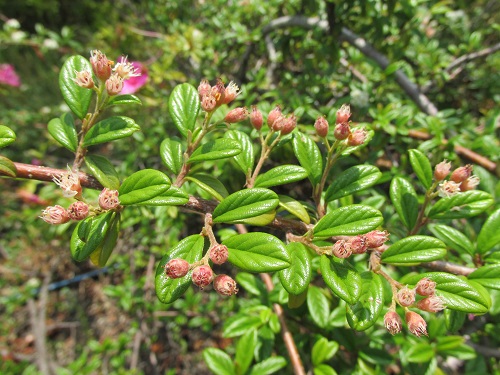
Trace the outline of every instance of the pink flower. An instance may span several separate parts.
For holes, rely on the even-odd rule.
[[[19,77],[15,71],[13,65],[9,64],[0,64],[0,84],[3,84],[15,87],[19,87],[21,84],[20,78]]]
[[[126,58],[120,57],[117,61],[117,63],[128,67],[128,70],[133,72],[133,74],[129,74],[129,78],[124,80],[123,88],[120,93],[122,95],[128,94],[132,94],[136,93],[139,89],[145,85],[148,79],[147,69],[142,63],[135,61],[126,62]]]

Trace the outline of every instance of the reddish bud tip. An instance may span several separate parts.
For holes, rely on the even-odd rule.
[[[339,240],[333,245],[333,249],[332,251],[333,255],[339,258],[347,258],[352,255],[352,251],[347,241],[343,240]]]
[[[99,206],[104,210],[110,210],[119,207],[120,203],[119,198],[118,199],[119,192],[116,190],[112,190],[105,188],[100,192],[99,199],[98,198]]]
[[[415,291],[414,289],[410,289],[406,286],[405,286],[398,291],[397,295],[397,299],[400,305],[406,307],[413,305],[415,302]]]
[[[460,193],[460,185],[462,184],[452,181],[445,181],[440,184],[439,185],[437,190],[439,196],[444,198],[453,196],[459,193]]]
[[[235,281],[230,276],[223,274],[217,276],[214,280],[214,288],[218,294],[225,296],[230,296],[236,294],[238,291],[237,285]]]
[[[50,206],[43,210],[41,218],[46,222],[50,224],[63,224],[69,221],[70,219],[69,215],[65,208],[59,205]]]
[[[201,106],[204,111],[209,112],[210,112],[214,111],[217,105],[217,103],[216,99],[213,95],[209,94],[207,94],[203,96],[201,100]]]
[[[334,137],[338,140],[343,140],[348,138],[351,134],[350,125],[346,122],[344,123],[336,124],[334,130]]]
[[[92,89],[95,85],[93,80],[92,75],[89,71],[77,71],[75,72],[76,76],[74,82],[81,87],[89,89]]]
[[[426,329],[427,325],[424,319],[417,313],[411,311],[407,311],[405,315],[405,317],[406,323],[410,332],[418,337],[425,335],[427,336],[427,331]]]
[[[211,89],[211,85],[209,83],[207,79],[202,79],[198,87],[198,91],[200,100],[206,95],[210,94]]]
[[[189,269],[189,263],[183,259],[179,259],[175,258],[177,259],[171,259],[165,266],[165,274],[170,278],[175,279],[183,277],[188,273]]]
[[[236,123],[245,120],[248,116],[248,111],[246,107],[238,107],[228,112],[224,119],[224,121],[230,124],[232,123]]]
[[[224,95],[223,104],[228,104],[234,100],[239,93],[240,91],[238,86],[232,81],[231,81],[225,89]]]
[[[443,300],[438,296],[434,295],[425,298],[417,302],[417,307],[421,310],[429,312],[434,313],[438,312],[442,310],[446,307]]]
[[[441,181],[445,179],[450,172],[451,168],[451,163],[444,160],[436,165],[435,168],[434,173],[434,177],[437,181]]]
[[[90,62],[93,70],[96,76],[102,81],[106,81],[111,76],[112,70],[113,61],[109,60],[108,59],[105,54],[98,50],[92,50],[91,53]]]
[[[192,273],[192,279],[193,283],[201,289],[203,289],[207,286],[210,285],[213,280],[213,273],[212,269],[208,266],[207,265],[203,265],[195,268]]]
[[[270,128],[272,128],[273,123],[282,115],[280,106],[278,104],[274,109],[269,112],[267,119],[267,123]]]
[[[227,260],[229,255],[227,246],[220,244],[219,244],[210,248],[209,252],[209,256],[213,263],[219,265],[224,264]]]
[[[223,81],[219,78],[218,77],[216,85],[212,86],[211,90],[211,94],[216,100],[216,107],[218,107],[224,103],[225,97],[225,89]]]
[[[385,314],[384,319],[384,324],[387,330],[393,335],[397,334],[397,333],[401,332],[402,328],[402,321],[400,316],[394,311],[390,311]]]
[[[350,237],[347,241],[347,242],[353,254],[362,254],[366,252],[368,248],[366,241],[366,237],[363,235],[356,235],[358,236]]]
[[[108,95],[112,96],[117,95],[122,91],[124,83],[124,81],[117,73],[113,74],[105,81],[105,85]]]
[[[367,137],[367,132],[363,129],[357,129],[349,135],[348,138],[347,144],[350,146],[357,146],[362,145],[365,141]]]
[[[415,289],[417,294],[423,296],[429,296],[434,294],[436,286],[436,282],[433,281],[428,278],[421,278],[416,285]]]
[[[81,220],[85,219],[88,215],[89,211],[89,206],[85,203],[81,201],[77,201],[77,202],[72,203],[69,207],[67,211],[70,218],[70,219],[75,220]]]
[[[375,230],[365,234],[366,243],[368,247],[374,249],[379,247],[389,240],[389,233],[386,231]]]
[[[470,177],[472,173],[472,164],[471,166],[470,164],[463,167],[460,167],[454,170],[450,177],[450,180],[456,182],[456,183],[460,183],[464,181]]]
[[[250,115],[250,121],[252,125],[256,130],[260,130],[262,128],[263,122],[263,117],[262,112],[258,110],[256,106],[255,105],[250,108],[252,109]]]
[[[473,190],[478,186],[480,182],[480,178],[476,176],[471,176],[468,178],[460,184],[460,191],[464,192],[465,191]]]
[[[297,118],[293,113],[292,115],[284,119],[283,125],[281,129],[281,135],[286,135],[292,132],[295,128],[297,124]]]
[[[327,136],[329,129],[329,124],[327,120],[322,116],[319,116],[316,120],[314,126],[316,131],[319,136],[323,138]]]
[[[338,111],[337,110],[336,124],[346,123],[349,119],[351,115],[350,106],[345,104],[344,103]]]

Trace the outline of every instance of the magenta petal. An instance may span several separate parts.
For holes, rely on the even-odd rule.
[[[22,84],[19,77],[15,71],[14,67],[10,64],[1,64],[0,67],[0,84],[11,85],[9,86],[18,87]]]
[[[145,85],[148,79],[148,75],[143,73],[141,76],[136,77],[132,77],[124,81],[123,90],[119,93],[123,95],[126,94],[132,94],[136,92],[142,87]]]

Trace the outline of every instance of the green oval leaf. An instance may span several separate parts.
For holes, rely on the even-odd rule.
[[[235,130],[228,130],[224,135],[224,137],[232,139],[239,142],[240,148],[242,152],[234,156],[234,159],[239,168],[244,172],[246,176],[250,176],[254,163],[254,153],[253,144],[250,137],[245,133]]]
[[[142,206],[175,206],[182,205],[186,204],[189,200],[189,195],[187,194],[179,188],[170,185],[170,188],[164,192],[150,199],[137,203],[137,205]]]
[[[426,343],[416,343],[418,344],[411,345],[405,353],[405,357],[408,362],[415,363],[422,363],[429,362],[435,355],[433,347]]]
[[[166,175],[159,171],[151,169],[146,169],[134,173],[125,180],[119,189],[119,200],[122,205],[130,205],[135,204],[149,200],[165,192],[170,188],[171,184],[169,179]]]
[[[440,259],[446,255],[446,245],[441,241],[433,237],[427,236],[417,235],[404,238],[391,245],[387,250],[383,252],[381,258],[384,263],[399,265],[414,265],[423,262],[429,262],[435,260]]]
[[[246,313],[234,315],[228,319],[224,322],[223,333],[223,337],[229,338],[234,337],[240,336],[251,330],[257,329],[262,326],[264,322],[262,321],[261,317],[249,314],[245,312]]]
[[[413,170],[417,176],[419,180],[425,188],[425,189],[429,189],[432,184],[433,176],[433,172],[431,164],[428,158],[420,151],[416,149],[412,149],[407,152],[409,152],[410,162],[412,166]]]
[[[361,293],[361,286],[362,282],[360,274],[358,272],[347,260],[334,257],[329,257],[325,255],[321,255],[320,267],[322,275],[325,282],[333,292],[335,294],[340,298],[352,305],[357,302]]]
[[[119,233],[119,214],[116,214],[110,221],[109,228],[104,237],[104,239],[94,252],[90,255],[90,259],[94,265],[101,267],[105,266],[110,256],[116,245]]]
[[[84,71],[93,72],[89,61],[82,56],[77,55],[69,57],[62,66],[59,76],[59,86],[63,97],[66,103],[71,110],[78,118],[82,119],[86,116],[91,100],[93,91],[90,89],[83,88],[74,82],[75,72]]]
[[[476,282],[488,288],[500,290],[500,264],[493,264],[495,265],[483,266],[477,269],[468,276],[468,279]]]
[[[257,330],[253,329],[246,332],[239,340],[237,344],[236,349],[235,360],[236,366],[240,374],[244,374],[249,367],[254,357],[254,353],[258,343]]]
[[[241,152],[240,144],[238,142],[231,139],[221,138],[206,143],[197,148],[192,154],[188,161],[190,163],[202,161],[215,160],[227,158],[237,155]]]
[[[209,368],[214,374],[227,375],[236,375],[234,364],[228,354],[221,350],[217,348],[206,348],[203,352],[203,357],[205,362]]]
[[[307,293],[307,304],[311,317],[318,327],[322,328],[326,328],[329,322],[330,308],[329,303],[327,297],[323,293],[320,288],[310,285]]]
[[[428,214],[428,217],[434,219],[449,219],[466,218],[478,215],[484,211],[492,205],[494,201],[491,195],[485,192],[476,190],[472,190],[456,194],[453,196],[441,199],[434,204]]]
[[[265,214],[274,209],[278,206],[279,202],[277,194],[270,190],[261,188],[254,188],[239,191],[228,196],[216,207],[213,213],[213,221],[216,223],[237,223],[243,220]]]
[[[445,225],[439,224],[429,224],[429,230],[439,239],[445,243],[448,247],[457,251],[463,254],[475,255],[474,254],[475,251],[474,246],[467,236],[466,237],[463,233],[456,229]]]
[[[283,243],[277,238],[267,233],[255,232],[232,236],[221,243],[228,247],[229,253],[228,261],[245,271],[252,272],[267,272],[278,271],[290,266],[291,260],[289,255]]]
[[[361,273],[361,291],[359,299],[354,305],[347,305],[347,320],[350,327],[358,331],[363,331],[373,326],[376,322],[381,313],[384,308],[384,299],[383,286],[381,278],[379,275],[369,271]]]
[[[415,191],[411,183],[402,177],[395,177],[392,181],[390,187],[390,197],[395,209],[404,225],[409,230],[413,229],[416,223],[418,215],[418,199]]]
[[[279,199],[279,206],[295,216],[308,225],[310,222],[310,217],[306,209],[303,204],[296,200],[288,196],[282,195],[278,195]]]
[[[500,242],[500,208],[497,208],[488,218],[483,225],[477,239],[477,249],[480,254],[484,254],[490,250]]]
[[[229,195],[228,191],[222,183],[216,178],[211,176],[212,175],[202,173],[198,173],[187,177],[185,179],[193,182],[213,197],[219,201],[221,201]]]
[[[190,263],[190,264],[200,260],[203,254],[204,244],[204,237],[200,235],[192,235],[183,239],[166,254],[161,259],[156,270],[155,279],[155,288],[158,299],[163,303],[171,303],[181,297],[191,284],[191,272],[181,278],[176,279],[172,279],[166,276],[164,269],[165,265],[172,259],[183,259]]]
[[[78,139],[77,134],[72,116],[68,112],[59,118],[52,119],[48,124],[48,131],[54,139],[58,142],[63,146],[73,152],[75,152],[77,148],[78,144]]]
[[[329,202],[336,199],[349,195],[375,185],[376,183],[382,175],[380,171],[377,167],[369,165],[357,165],[346,170],[336,177],[332,184],[328,188],[325,197],[325,201]]]
[[[339,344],[334,341],[329,341],[325,337],[321,337],[314,345],[311,352],[311,358],[314,366],[317,366],[323,362],[330,360],[335,354],[339,348]]]
[[[463,325],[465,321],[467,314],[461,311],[446,309],[442,312],[444,313],[446,328],[451,332],[457,332]]]
[[[83,146],[86,147],[98,144],[112,141],[130,136],[135,132],[140,130],[140,128],[133,119],[122,116],[113,116],[96,123],[87,133],[84,138]]]
[[[168,101],[169,111],[174,123],[181,134],[186,138],[188,134],[188,131],[193,132],[196,124],[196,119],[200,109],[200,102],[198,93],[196,88],[186,82],[182,84],[178,85],[173,89]]]
[[[164,163],[171,172],[177,175],[180,171],[183,163],[183,157],[182,146],[180,142],[176,140],[167,138],[162,141],[160,148],[160,155]]]
[[[315,142],[311,138],[304,134],[299,132],[293,133],[293,146],[294,152],[301,165],[307,172],[309,178],[313,185],[317,185],[321,179],[323,171],[323,159],[319,148]]]
[[[268,375],[272,374],[276,372],[287,365],[287,361],[283,357],[279,356],[271,357],[266,359],[261,362],[254,365],[250,371],[249,375]]]
[[[491,306],[491,299],[489,294],[485,288],[478,283],[458,276],[443,272],[431,272],[409,275],[400,280],[403,284],[415,285],[422,278],[428,278],[436,282],[436,294],[440,296],[444,301],[448,309],[456,310],[470,313],[483,314],[487,312]]]
[[[79,262],[86,260],[103,242],[110,225],[111,220],[115,214],[114,212],[110,212],[97,216],[92,216],[78,223],[73,232],[70,242],[70,249],[72,258]]]
[[[129,94],[125,94],[123,95],[119,95],[111,97],[107,104],[108,108],[109,106],[120,105],[131,105],[133,104],[142,105],[141,101],[137,96]]]
[[[97,155],[85,155],[85,161],[86,165],[94,177],[105,187],[112,190],[118,190],[120,186],[120,183],[118,174],[113,166],[107,158]]]
[[[291,266],[280,271],[279,272],[279,278],[281,283],[287,292],[294,295],[298,295],[306,290],[312,278],[311,261],[309,251],[303,244],[296,242],[292,242],[286,245],[286,249],[289,254],[291,262]]]
[[[307,177],[307,173],[305,169],[299,166],[293,165],[281,165],[270,170],[260,175],[256,178],[254,186],[257,187],[269,187],[274,186],[281,185],[294,182],[299,181]]]
[[[382,214],[377,210],[368,206],[354,204],[347,206],[338,208],[325,215],[315,226],[313,232],[315,237],[330,237],[340,235],[354,235],[368,232],[376,228],[383,223],[383,219]]]
[[[12,143],[16,140],[16,136],[15,132],[8,127],[4,125],[0,125],[0,148],[2,148]]]
[[[14,178],[16,177],[17,173],[17,169],[14,163],[9,159],[5,157],[0,155],[0,177],[1,175],[8,176]]]

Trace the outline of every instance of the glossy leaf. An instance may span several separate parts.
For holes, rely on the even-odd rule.
[[[254,365],[250,371],[249,375],[269,375],[274,373],[285,367],[287,365],[287,361],[283,357],[279,356],[274,356],[266,359],[261,362]]]
[[[432,345],[431,347],[428,343],[416,343],[418,344],[411,345],[405,354],[405,357],[408,362],[415,363],[422,363],[429,362],[435,355]]]
[[[162,141],[160,148],[160,155],[163,162],[171,172],[177,175],[180,171],[182,166],[183,161],[183,157],[182,146],[180,142],[176,140],[167,138]]]
[[[298,308],[303,305],[303,304],[306,300],[307,296],[307,288],[305,291],[298,295],[290,294],[288,294],[288,306],[290,309],[294,309]]]
[[[356,165],[344,171],[335,178],[331,185],[327,189],[325,197],[325,201],[329,202],[334,200],[357,192],[372,186],[378,181],[382,174],[377,167],[369,165]]]
[[[311,317],[318,327],[323,328],[327,328],[330,312],[330,308],[329,303],[327,297],[323,293],[320,288],[310,285],[308,290],[307,297],[307,304],[309,311]]]
[[[172,259],[183,259],[190,263],[193,263],[200,260],[203,254],[204,244],[204,237],[200,235],[192,235],[183,239],[166,254],[161,259],[156,270],[155,279],[155,288],[158,299],[163,303],[172,303],[184,294],[191,284],[191,272],[182,278],[172,279],[166,276],[164,269],[165,265]]]
[[[323,362],[330,360],[335,354],[339,348],[339,344],[334,341],[329,341],[325,337],[321,337],[314,345],[312,349],[311,359],[312,359],[313,366],[317,366]]]
[[[247,331],[239,340],[236,347],[235,362],[238,374],[244,374],[249,367],[254,357],[255,348],[257,347],[258,340],[257,335],[257,331],[255,329]]]
[[[77,133],[75,127],[73,118],[70,113],[66,113],[59,118],[52,119],[48,124],[48,131],[54,139],[58,142],[63,146],[73,152],[75,152],[77,148],[78,144],[78,140]]]
[[[358,272],[347,260],[334,257],[329,257],[325,255],[321,255],[320,267],[323,279],[328,286],[337,296],[345,301],[349,304],[355,304],[358,300],[361,293],[362,280],[360,275]]]
[[[337,375],[337,372],[330,366],[326,364],[322,363],[314,367],[313,372],[314,370],[314,375]]]
[[[12,143],[16,140],[16,135],[14,131],[8,127],[4,125],[0,125],[0,148],[2,148]]]
[[[101,267],[105,266],[110,256],[116,245],[117,240],[119,233],[119,216],[117,213],[110,221],[110,225],[108,230],[106,233],[102,242],[94,252],[90,255],[90,259],[94,265]]]
[[[239,142],[240,148],[242,151],[234,157],[234,159],[239,168],[248,176],[250,175],[253,168],[254,162],[254,153],[253,144],[251,138],[247,134],[240,131],[234,130],[230,130],[225,132],[224,137],[232,139]]]
[[[286,245],[286,249],[288,252],[291,262],[290,267],[284,269],[279,272],[280,281],[287,292],[296,295],[303,293],[308,287],[312,277],[311,262],[309,251],[304,245],[298,242],[292,242]]]
[[[241,152],[241,147],[239,143],[231,139],[222,138],[212,141],[208,142],[198,147],[192,154],[188,161],[189,163],[205,161],[212,160],[217,160],[231,157],[237,155]]]
[[[452,332],[456,332],[460,329],[461,329],[465,321],[467,315],[465,312],[454,310],[446,309],[442,312],[444,313],[446,327],[448,331]]]
[[[429,189],[432,184],[433,176],[433,172],[431,164],[429,160],[425,155],[425,154],[420,151],[416,149],[412,149],[408,151],[409,153],[410,162],[415,173],[419,180],[425,188],[425,189]]]
[[[475,251],[474,246],[467,236],[466,236],[460,231],[454,228],[441,224],[436,224],[428,226],[433,235],[445,243],[448,247],[457,251],[463,254],[473,255]]]
[[[88,147],[94,145],[112,141],[130,136],[135,132],[140,130],[140,128],[133,119],[123,116],[113,116],[96,123],[87,133],[84,138],[83,146]]]
[[[490,250],[495,246],[500,243],[500,207],[492,213],[484,223],[478,236],[477,241],[477,249],[480,254],[484,254]]]
[[[78,118],[83,119],[87,113],[92,98],[93,90],[80,87],[74,80],[75,78],[75,72],[84,71],[93,72],[89,61],[82,56],[76,55],[68,58],[63,65],[59,74],[59,86],[63,97],[66,103],[71,110]]]
[[[391,245],[387,250],[383,252],[381,258],[383,263],[399,265],[414,265],[424,262],[428,262],[443,258],[446,254],[446,245],[441,241],[433,237],[427,236],[417,235],[404,238]]]
[[[315,226],[313,231],[315,237],[329,237],[341,235],[353,235],[365,233],[377,228],[383,221],[382,214],[377,210],[369,206],[359,205],[357,204],[338,208],[325,215]]]
[[[488,288],[500,290],[500,264],[493,264],[495,265],[482,266],[471,273],[468,277],[469,280],[472,280]]]
[[[120,186],[119,176],[115,169],[108,159],[102,156],[96,155],[85,155],[85,162],[87,167],[94,177],[105,187],[112,190],[118,190]]]
[[[279,206],[285,210],[292,214],[298,218],[306,224],[310,224],[310,217],[306,209],[303,204],[296,200],[288,196],[282,195],[278,195],[279,199]]]
[[[262,188],[281,185],[294,182],[299,181],[307,177],[307,173],[305,169],[299,166],[293,165],[281,165],[257,176],[254,187],[262,187]]]
[[[471,280],[444,272],[430,272],[428,273],[413,274],[405,277],[400,280],[401,283],[413,286],[422,278],[426,277],[436,282],[436,294],[443,299],[448,309],[456,310],[470,313],[483,314],[487,312],[491,306],[491,299],[489,294],[485,288],[478,283]]]
[[[210,370],[215,374],[220,375],[236,375],[234,364],[228,354],[221,350],[217,348],[210,347],[203,350],[203,357],[205,362]]]
[[[394,177],[390,186],[390,197],[395,209],[404,225],[409,230],[413,229],[417,220],[419,207],[418,204],[418,199],[415,191],[411,183],[402,177]]]
[[[200,102],[198,93],[195,87],[187,83],[183,83],[174,87],[168,101],[169,111],[174,123],[181,134],[185,137],[187,137],[189,131],[193,132],[195,128],[197,115],[200,109]]]
[[[3,175],[15,178],[17,174],[17,169],[14,163],[9,159],[5,157],[0,155],[0,175]]]
[[[219,201],[221,201],[229,195],[228,191],[222,183],[216,178],[208,174],[200,173],[192,175],[185,178],[186,180],[194,182],[198,186],[203,190],[210,194],[213,197]]]
[[[323,171],[323,159],[319,148],[315,142],[308,136],[302,133],[298,132],[293,134],[293,146],[294,152],[301,165],[307,172],[309,178],[313,185],[317,185],[321,179]]]
[[[175,206],[182,205],[186,204],[189,200],[189,195],[183,191],[179,188],[170,185],[170,188],[164,192],[148,200],[137,203],[136,205],[143,206]]]
[[[120,105],[130,105],[134,104],[138,105],[142,105],[141,101],[137,96],[129,94],[125,94],[123,95],[119,95],[111,97],[107,104],[108,108],[109,106]]]
[[[271,190],[260,188],[254,188],[239,191],[228,196],[216,207],[213,213],[213,221],[216,223],[238,223],[250,218],[256,217],[260,215],[265,214],[274,209],[278,206],[279,202],[278,196]]]
[[[361,293],[358,301],[353,305],[347,305],[347,320],[350,327],[358,331],[363,331],[373,326],[384,309],[384,290],[381,277],[379,275],[369,271],[361,273]]]
[[[136,172],[124,180],[119,190],[119,200],[122,205],[130,205],[140,203],[151,199],[165,192],[170,188],[171,184],[169,179],[166,175],[159,171],[151,169],[147,169]]]
[[[262,294],[266,294],[267,292],[263,283],[255,274],[244,272],[238,272],[236,276],[236,282],[249,293],[258,296]]]
[[[107,213],[90,217],[78,223],[73,232],[70,242],[70,249],[72,258],[79,262],[86,260],[103,242],[110,225],[112,219],[115,214],[114,212],[109,212]]]
[[[227,338],[237,337],[242,335],[251,330],[257,329],[263,325],[264,323],[260,317],[255,315],[247,314],[238,314],[231,317],[224,322],[223,332],[223,336]]]
[[[283,243],[277,238],[267,233],[255,232],[232,236],[221,243],[228,247],[229,252],[229,256],[228,260],[234,265],[245,271],[252,272],[268,272],[277,271],[289,267],[291,263],[290,257]]]
[[[441,199],[434,204],[428,214],[428,217],[434,219],[453,219],[473,217],[481,213],[491,206],[494,202],[494,201],[491,195],[485,192],[476,190],[472,190],[456,194],[453,196]]]

